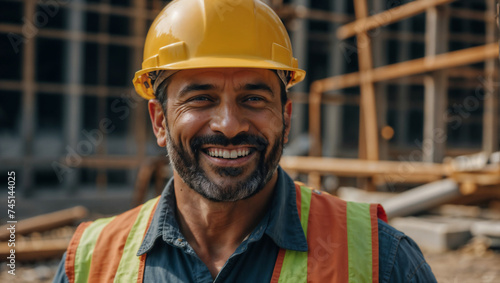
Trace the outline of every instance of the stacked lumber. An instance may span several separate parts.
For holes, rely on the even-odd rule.
[[[11,250],[15,250],[15,258],[19,261],[29,261],[61,257],[65,251],[74,232],[75,228],[71,226],[68,226],[80,221],[88,215],[87,209],[81,206],[71,208],[41,215],[22,220],[15,224],[15,242],[8,241],[11,234],[9,228],[11,224],[4,225],[0,227],[0,257],[5,258],[12,253]]]

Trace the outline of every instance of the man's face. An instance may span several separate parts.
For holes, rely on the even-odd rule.
[[[259,192],[272,177],[277,167],[290,128],[291,102],[287,102],[283,107],[281,103],[279,78],[272,71],[260,69],[227,68],[186,70],[173,74],[167,88],[166,118],[163,124],[165,128],[164,135],[155,130],[160,147],[166,145],[174,170],[186,184],[206,198],[215,201],[235,201],[247,198]]]

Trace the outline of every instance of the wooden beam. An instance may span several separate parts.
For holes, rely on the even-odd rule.
[[[398,31],[382,30],[378,35],[377,33],[377,38],[388,40],[400,41],[425,42],[425,33],[418,34],[409,32],[402,31]],[[450,42],[460,42],[469,43],[473,45],[481,45],[486,43],[485,36],[480,34],[475,34],[467,32],[462,32],[460,33],[450,33],[449,38]],[[308,38],[313,41],[326,42],[330,42],[330,32],[314,31],[309,33]],[[327,46],[315,46],[315,48],[319,49],[323,47],[325,51],[330,51]]]
[[[105,156],[101,157],[87,157],[83,158],[81,163],[77,166],[81,167],[102,168],[134,168],[138,167],[141,161],[136,158],[136,156],[126,157],[128,156],[120,157],[116,157]]]
[[[122,36],[110,35],[106,33],[100,32],[101,33],[92,34],[88,33],[80,34],[76,40],[84,42],[91,42],[105,44],[115,44],[124,45],[132,47],[136,46],[136,42],[133,37],[129,36]],[[36,36],[45,37],[55,38],[63,40],[66,40],[72,36],[72,32],[69,30],[43,29],[40,29]],[[19,25],[11,24],[6,24],[2,23],[0,26],[0,30],[4,32],[23,33],[23,26]],[[142,42],[140,46],[142,48]]]
[[[51,213],[40,215],[20,221],[16,224],[16,235],[23,235],[28,234],[34,232],[41,232],[45,231],[66,225],[72,224],[74,222],[82,219],[87,216],[88,212],[86,208],[82,206],[77,206],[75,207],[58,211]],[[0,240],[4,241],[8,239],[10,235],[10,231],[8,230],[9,224],[0,226]]]
[[[361,96],[359,114],[360,119],[359,130],[358,156],[360,159],[379,160],[378,132],[376,111],[375,88],[373,82],[361,82]],[[373,68],[373,64],[371,40],[367,32],[364,31],[357,34],[357,39],[358,63],[361,76],[366,76]],[[367,18],[369,16],[367,2],[366,0],[354,0],[355,15],[358,20]],[[358,180],[358,186],[370,191],[377,190],[372,178],[363,178]]]
[[[378,136],[376,112],[375,93],[373,82],[368,81],[364,81],[361,85],[360,118],[359,156],[361,159],[378,160]],[[361,76],[367,76],[373,68],[373,64],[371,42],[370,38],[366,32],[362,32],[357,35],[358,60]],[[354,3],[356,18],[361,19],[368,17],[368,8],[365,0],[355,0]]]
[[[352,20],[355,19],[351,16],[343,14],[321,10],[315,9],[311,9],[301,5],[292,5],[288,4],[276,9],[276,12],[280,18],[288,18],[288,17],[305,19],[322,21],[343,24]]]
[[[461,172],[455,171],[448,164],[415,162],[409,161],[405,162],[393,161],[375,161],[355,159],[316,157],[283,156],[280,163],[281,167],[287,171],[305,173],[310,174],[311,173],[323,175],[330,174],[348,177],[374,177],[377,184],[386,183],[424,183],[440,179],[445,177],[449,177],[460,183],[472,183],[481,186],[500,185],[500,165],[487,165],[484,169],[474,172]]]
[[[18,241],[16,241],[15,252],[15,256],[16,260],[21,261],[29,261],[45,259],[50,258],[59,258],[63,255],[67,248],[70,241],[70,239],[50,239],[48,240]],[[4,259],[10,256],[10,247],[8,246],[8,242],[0,242],[0,257]]]
[[[377,175],[384,176],[398,176],[401,178],[408,176],[419,175],[428,178],[433,176],[437,178],[449,175],[450,171],[446,165],[417,162],[380,161],[335,158],[315,157],[283,156],[280,163],[281,167],[285,170],[296,171],[303,173],[336,174],[334,175],[353,177],[368,177]]]
[[[399,21],[421,13],[428,9],[428,8],[449,3],[456,0],[418,0],[420,1],[415,1],[393,8],[372,16],[363,18],[359,18],[355,21],[340,27],[337,31],[337,37],[340,39],[345,39],[361,33]]]
[[[395,183],[404,184],[420,184],[433,182],[442,179],[441,176],[421,174],[406,174],[402,175],[398,174],[385,174],[381,175],[374,175],[373,177],[375,185],[397,184]]]
[[[494,173],[480,173],[482,174],[476,173],[457,173],[452,175],[452,178],[456,180],[461,183],[468,183],[482,186],[486,186],[499,185],[500,183],[500,166],[498,170]]]
[[[449,77],[455,78],[476,79],[479,77],[484,77],[485,73],[484,69],[480,69],[471,67],[461,67],[459,68],[452,68],[448,70],[448,73]]]
[[[495,20],[495,16],[493,11],[496,9],[494,7],[491,11],[489,5],[486,10],[487,11],[477,11],[469,9],[457,8],[450,8],[450,16],[454,18],[457,18],[469,20],[489,22],[494,22]]]
[[[495,82],[498,78],[498,58],[491,58],[485,62],[484,77],[480,77],[480,89],[476,88],[476,92],[481,91],[484,96],[483,126],[482,145],[483,151],[489,154],[498,150],[499,148],[499,101],[498,86]],[[497,34],[498,32],[495,21],[486,22],[486,39],[487,43],[492,43],[498,40]],[[487,0],[487,11],[495,11],[496,1],[494,0]]]
[[[446,53],[430,57],[425,57],[408,61],[380,67],[375,69],[365,76],[361,76],[359,72],[352,73],[319,80],[313,83],[317,90],[322,92],[358,86],[365,81],[376,82],[410,76],[443,69],[458,67],[484,61],[491,58],[497,58],[499,54],[499,47],[498,42],[460,50]]]
[[[452,42],[463,42],[468,43],[474,45],[481,45],[486,43],[485,36],[480,34],[473,34],[468,32],[465,32],[461,33],[455,33],[449,34],[449,41]]]

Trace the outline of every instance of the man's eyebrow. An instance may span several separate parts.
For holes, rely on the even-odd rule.
[[[217,88],[215,85],[211,84],[201,84],[193,83],[185,86],[179,91],[179,97],[181,97],[189,93],[190,92],[196,91],[200,91],[213,90]]]
[[[249,84],[245,84],[240,87],[239,90],[248,90],[246,91],[260,90],[268,92],[273,96],[274,96],[274,92],[272,90],[270,86],[264,83],[247,83]]]

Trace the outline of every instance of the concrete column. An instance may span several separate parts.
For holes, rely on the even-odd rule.
[[[68,29],[71,31],[66,45],[65,70],[65,87],[64,118],[64,132],[66,141],[66,145],[70,147],[78,153],[78,146],[82,124],[83,106],[82,99],[83,89],[82,85],[83,81],[83,72],[84,68],[83,61],[84,56],[83,37],[84,16],[83,12],[80,8],[84,2],[83,0],[74,0],[67,6],[68,12]],[[64,185],[67,190],[75,190],[79,175],[77,169],[69,173],[64,175]]]
[[[99,31],[102,37],[106,39],[106,44],[103,43],[98,45],[98,79],[99,91],[97,94],[97,107],[96,112],[99,122],[106,118],[106,110],[108,106],[107,103],[107,96],[109,92],[107,87],[108,77],[108,62],[109,36],[108,29],[110,17],[108,13],[101,13],[99,16],[100,24]],[[96,184],[98,191],[103,191],[107,185],[108,181],[108,175],[105,168],[97,168]],[[108,134],[104,134],[102,141],[97,147],[96,152],[97,156],[103,157],[107,154],[108,142]],[[102,4],[106,5],[110,5],[109,0],[104,0]]]
[[[323,156],[333,157],[337,157],[340,151],[342,140],[342,133],[343,125],[342,121],[343,105],[326,105],[324,115],[325,121],[322,125],[324,133],[323,152]],[[330,26],[329,58],[328,71],[328,77],[344,74],[346,60],[343,53],[345,50],[340,46],[341,42],[337,37],[335,33],[337,28],[342,25],[333,22]],[[340,1],[332,0],[333,13],[334,12],[342,14],[346,13],[346,1]],[[338,93],[342,93],[341,89]]]
[[[131,133],[136,143],[137,148],[136,157],[140,161],[139,164],[146,158],[146,152],[147,132],[146,127],[151,127],[149,122],[146,118],[147,106],[146,101],[138,96],[132,88],[131,90],[130,97],[131,103],[128,105],[133,105],[131,110],[132,114],[133,129]],[[146,4],[146,0],[133,0],[134,8],[136,12],[134,19],[133,33],[137,41],[133,53],[133,58],[131,66],[133,72],[137,71],[141,67],[143,58],[143,48],[146,37],[146,20],[145,15],[147,15]],[[132,188],[136,178],[136,176],[132,173],[136,170],[131,170],[128,181]]]
[[[442,162],[445,153],[446,141],[436,137],[442,137],[446,133],[447,125],[443,115],[446,111],[447,107],[448,85],[448,77],[446,69],[427,74],[424,79],[425,94],[424,109],[424,129],[422,145],[423,157],[423,162]],[[448,51],[449,14],[447,5],[427,9],[426,26],[426,55],[431,61],[433,56]]]
[[[398,147],[403,148],[408,144],[407,138],[409,135],[409,109],[410,103],[409,98],[410,92],[410,88],[407,82],[409,80],[406,78],[401,78],[400,81],[402,83],[398,86],[397,97],[397,121],[395,127],[395,137],[397,140]],[[399,43],[398,62],[402,62],[406,61],[410,59],[410,41],[406,40]],[[411,33],[411,19],[407,19],[400,22],[400,31],[403,33]]]
[[[19,193],[24,194],[28,193],[33,188],[33,179],[34,179],[32,162],[33,158],[33,145],[35,116],[35,106],[36,102],[35,89],[35,51],[36,33],[33,37],[25,41],[22,51],[23,60],[22,75],[23,90],[22,95],[22,136],[24,160],[23,163],[23,173],[21,177],[22,181]],[[36,1],[32,0],[24,2],[24,9],[23,13],[26,19],[33,19],[35,11]]]
[[[307,19],[295,18],[291,33],[291,39],[294,56],[299,60],[299,68],[303,69],[307,71],[308,67],[308,33],[309,25]],[[290,140],[292,140],[306,130],[308,120],[307,111],[307,105],[301,104],[293,105],[292,126],[290,134]],[[307,92],[309,88],[306,82],[304,81],[293,87],[292,91],[299,92]],[[309,0],[293,0],[293,5],[300,6],[309,7]]]

